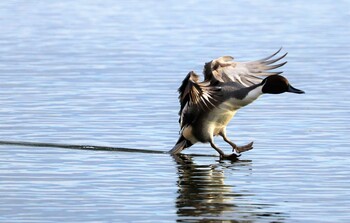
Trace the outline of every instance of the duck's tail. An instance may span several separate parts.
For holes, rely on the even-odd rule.
[[[189,140],[185,139],[186,138],[182,135],[181,135],[174,147],[168,152],[172,154],[177,154],[181,152],[183,150],[193,145]]]

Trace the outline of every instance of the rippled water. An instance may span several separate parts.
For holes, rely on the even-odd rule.
[[[221,222],[347,222],[350,218],[349,140],[350,97],[348,72],[350,45],[349,5],[348,1],[193,1],[77,1],[1,1],[0,7],[0,222]],[[205,62],[222,55],[232,55],[240,61],[258,59],[276,51],[281,46],[289,53],[284,74],[294,86],[306,91],[305,95],[267,95],[238,112],[228,128],[228,135],[240,145],[254,140],[254,149],[244,154],[238,162],[220,161],[209,145],[200,144],[192,147],[181,156],[172,157],[164,153],[172,147],[178,136],[177,112],[179,108],[176,89],[189,70],[200,72]],[[50,143],[76,145],[75,149],[52,147]],[[79,145],[100,146],[107,150],[93,150]],[[48,145],[29,144],[25,146],[11,142],[34,142]],[[218,145],[228,150],[227,146],[219,140]]]

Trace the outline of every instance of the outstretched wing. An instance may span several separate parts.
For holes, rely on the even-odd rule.
[[[211,86],[209,81],[199,82],[199,76],[192,71],[188,73],[188,74],[183,81],[182,84],[178,90],[180,94],[179,99],[181,107],[179,113],[180,117],[179,121],[181,128],[194,122],[198,116],[198,113],[202,111],[206,111],[216,106],[218,102],[218,97],[220,94],[221,87],[217,86]]]
[[[269,71],[280,67],[287,63],[287,61],[283,62],[284,63],[274,64],[284,58],[288,54],[286,53],[279,57],[273,58],[280,52],[282,48],[279,49],[279,50],[270,56],[259,60],[246,62],[237,62],[233,61],[234,58],[230,56],[224,56],[211,61],[211,62],[205,64],[204,69],[205,81],[216,82],[216,81],[223,82],[236,82],[241,84],[246,87],[253,86],[251,85],[259,84],[262,80],[264,78],[271,75],[281,74],[283,72],[279,72]]]

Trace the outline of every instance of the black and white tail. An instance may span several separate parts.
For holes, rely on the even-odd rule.
[[[181,135],[179,139],[175,145],[169,152],[169,153],[173,154],[177,154],[181,152],[183,150],[193,145],[192,144],[192,143],[186,139],[185,139],[183,135]]]

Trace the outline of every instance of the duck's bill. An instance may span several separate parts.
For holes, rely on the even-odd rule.
[[[289,87],[287,91],[288,92],[300,94],[304,94],[305,92],[301,90],[297,89],[290,85],[289,86]]]

